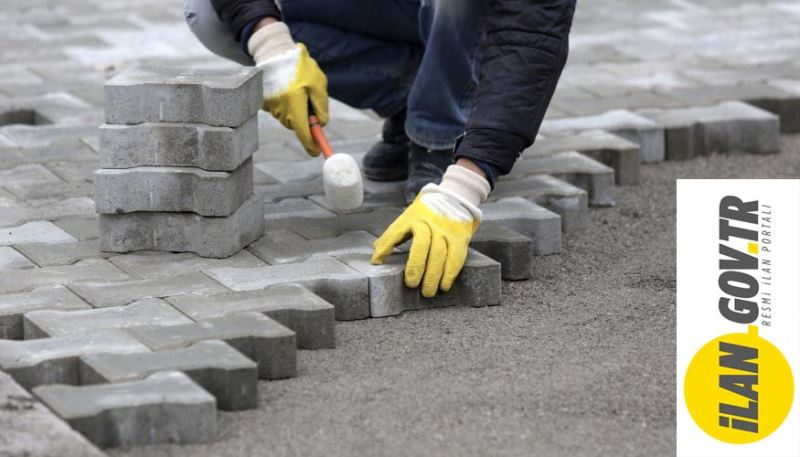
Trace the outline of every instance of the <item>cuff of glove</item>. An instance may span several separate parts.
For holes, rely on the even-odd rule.
[[[465,201],[475,207],[486,201],[491,189],[489,182],[478,174],[464,167],[457,165],[450,165],[444,174],[441,182],[438,187],[447,193],[460,197],[460,199]]]
[[[257,65],[258,65],[274,57],[295,49],[295,43],[292,38],[288,28],[284,22],[274,22],[263,27],[253,33],[248,40],[247,47]]]

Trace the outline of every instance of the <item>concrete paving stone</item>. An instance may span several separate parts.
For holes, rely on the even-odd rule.
[[[74,334],[83,334],[101,329],[108,329],[125,328],[144,325],[177,325],[191,322],[190,319],[160,299],[148,299],[135,302],[129,305],[97,309],[66,311],[50,310],[30,311],[23,316],[23,330],[25,339],[32,339],[63,336]]]
[[[275,203],[266,203],[265,208],[265,218],[268,220],[276,220],[294,217],[311,219],[316,218],[335,217],[334,213],[325,209],[314,202],[304,198],[295,197],[291,198],[287,198]]]
[[[34,262],[39,266],[43,267],[63,265],[70,265],[82,260],[97,258],[107,258],[114,254],[104,252],[99,250],[99,240],[89,240],[89,241],[65,243],[66,244],[54,244],[34,243],[14,245],[16,249]]]
[[[103,453],[32,396],[6,373],[0,372],[0,403],[5,407],[0,410],[0,428],[3,432],[0,442],[1,454],[8,457],[105,457]]]
[[[28,243],[40,243],[57,244],[73,242],[78,242],[75,238],[51,222],[45,221],[35,221],[26,223],[17,227],[7,227],[0,229],[0,245],[4,246]]]
[[[23,316],[26,312],[45,309],[54,310],[80,310],[91,309],[91,306],[64,286],[54,286],[38,288],[28,292],[7,294],[0,295],[0,339],[18,340],[23,338]]]
[[[482,225],[499,225],[516,231],[532,239],[534,255],[548,255],[560,253],[561,247],[561,219],[559,215],[520,197],[514,197],[483,204],[481,208],[483,214]]]
[[[507,177],[513,179],[517,179],[537,174],[548,174],[567,181],[576,186],[587,191],[589,206],[613,206],[616,200],[615,195],[615,182],[613,169],[576,151],[566,151],[532,158],[518,162]]]
[[[59,383],[76,385],[80,383],[80,376],[79,356],[93,354],[122,354],[150,352],[149,348],[121,330],[99,330],[90,333],[76,334],[66,336],[18,341],[0,340],[0,368],[12,376],[21,385],[29,390],[40,385]]]
[[[750,103],[775,114],[780,117],[781,133],[796,133],[800,132],[800,79],[775,79],[769,81],[769,85],[776,87],[789,95],[782,97],[776,97],[771,99],[751,100]],[[798,74],[795,68],[793,78]]]
[[[117,383],[142,379],[154,373],[165,371],[180,371],[187,375],[216,398],[217,406],[220,410],[234,411],[258,408],[258,367],[254,362],[226,343],[216,340],[200,342],[189,347],[151,352],[123,354],[93,354],[80,357],[81,384]]]
[[[487,225],[476,232],[471,241],[470,247],[501,264],[501,276],[503,280],[525,280],[531,278],[531,267],[533,260],[533,242],[530,238],[515,231],[498,225]]]
[[[371,253],[357,253],[336,256],[338,259],[347,265],[365,275],[369,278],[370,317],[381,317],[397,315],[408,309],[417,309],[419,305],[419,296],[418,289],[406,288],[404,281],[404,276],[407,254],[394,254],[388,257],[382,265],[372,265],[371,260]]]
[[[50,200],[37,206],[25,204],[4,207],[0,214],[0,227],[16,226],[27,222],[47,219],[48,220],[70,215],[85,215],[95,213],[95,206],[92,198],[82,197],[76,198],[69,198],[62,200]]]
[[[238,210],[228,217],[205,217],[190,213],[150,212],[140,212],[124,214],[100,215],[101,250],[117,252],[127,252],[139,250],[153,250],[187,252],[193,252],[204,257],[223,258],[230,257],[262,236],[264,229],[264,208],[263,199],[252,195]]]
[[[88,281],[71,283],[70,289],[96,308],[101,308],[126,305],[138,300],[154,298],[163,298],[178,295],[187,295],[196,296],[227,292],[226,288],[202,273],[197,271],[169,277],[154,279],[142,279],[110,282],[100,281]]]
[[[143,326],[127,329],[131,335],[155,351],[160,351],[187,347],[202,341],[221,339],[258,364],[258,378],[263,379],[282,379],[297,376],[296,350],[297,346],[295,333],[272,319],[260,313],[250,313],[238,313],[194,323],[170,326]]]
[[[336,237],[346,232],[359,231],[365,231],[379,237],[383,232],[403,211],[399,208],[378,208],[368,213],[356,213],[327,218],[316,218],[312,219],[300,218],[289,218],[276,221],[268,221],[266,230],[274,230],[287,228],[310,240]]]
[[[29,269],[36,268],[36,265],[30,260],[12,247],[4,246],[0,246],[0,270],[23,269]]]
[[[104,259],[89,259],[80,261],[73,265],[49,267],[31,270],[13,270],[0,272],[0,294],[28,291],[43,286],[51,286],[70,283],[85,280],[106,280],[111,281],[129,279],[128,276]]]
[[[418,309],[423,309],[435,307],[458,306],[480,307],[497,305],[501,305],[501,267],[500,263],[474,250],[470,249],[464,266],[449,292],[444,293],[440,291],[434,298],[419,297]]]
[[[100,168],[130,168],[144,166],[182,167],[196,167],[211,171],[232,171],[237,169],[258,150],[258,133],[257,116],[253,116],[241,126],[233,128],[227,127],[215,127],[202,124],[160,123],[147,123],[135,125],[125,125],[105,124],[100,127],[99,146]]]
[[[204,269],[226,267],[251,268],[265,266],[265,263],[247,250],[243,250],[226,259],[204,258],[192,253],[177,253],[153,251],[144,251],[110,257],[109,261],[133,277],[143,279],[152,279],[169,278],[188,273],[196,272]]]
[[[59,181],[53,182],[49,182],[44,185],[40,183],[4,185],[9,191],[21,199],[26,201],[30,204],[36,206],[65,198],[82,197],[91,197],[92,193],[92,184],[84,181],[78,181],[62,182],[59,178]],[[41,201],[42,203],[36,202]]]
[[[267,161],[256,163],[255,168],[266,174],[279,183],[302,182],[308,181],[321,177],[324,163],[324,158],[319,157],[306,160],[272,161]]]
[[[259,312],[275,320],[295,332],[298,349],[319,349],[335,347],[335,332],[334,328],[335,314],[335,307],[306,288],[297,284],[288,283],[275,285],[266,289],[196,297],[190,296],[177,296],[166,298],[168,302],[195,321],[203,321],[237,313],[250,312]]]
[[[94,161],[98,160],[96,154],[87,145],[80,143],[76,143],[74,139],[63,141],[56,141],[44,146],[28,147],[22,147],[12,142],[0,132],[0,157],[2,157],[2,163],[0,163],[0,168],[5,168],[22,164],[38,163],[43,164],[67,160],[72,160],[80,162]],[[4,145],[4,142],[13,143]]]
[[[404,209],[407,205],[402,192],[392,193],[387,192],[385,193],[379,193],[375,194],[365,193],[363,197],[362,206],[353,210],[340,210],[334,207],[329,203],[324,195],[312,195],[308,199],[327,210],[340,215],[369,212],[375,209],[382,208],[393,208]]]
[[[262,106],[262,78],[259,69],[243,67],[237,70],[196,70],[163,66],[141,66],[129,69],[108,81],[105,86],[106,102],[105,116],[107,124],[136,124],[151,122],[198,123],[214,126],[238,127],[255,115]]]
[[[83,181],[92,182],[94,177],[94,172],[97,168],[97,163],[94,159],[90,161],[59,161],[49,162],[45,165],[57,175],[67,181]]]
[[[43,148],[54,144],[69,145],[73,147],[79,147],[80,143],[79,138],[90,135],[96,134],[97,124],[99,122],[92,121],[79,125],[38,125],[34,126],[24,125],[16,125],[3,127],[1,130],[3,135],[9,139],[15,144],[24,148],[35,148],[39,147]]]
[[[249,159],[233,172],[209,171],[191,167],[138,167],[126,169],[99,169],[94,174],[94,198],[99,214],[116,214],[140,211],[191,212],[204,216],[222,217],[231,215],[251,196],[253,188],[252,163]]]
[[[653,120],[665,129],[665,142],[667,158],[679,160],[716,152],[720,153],[737,152],[768,153],[777,152],[779,147],[779,118],[773,114],[745,103],[733,101],[710,106],[677,109],[641,111],[641,114]]]
[[[76,119],[80,122],[85,122],[90,119],[94,120],[91,115],[94,110],[88,103],[67,92],[49,92],[41,95],[29,97],[16,97],[0,104],[0,125],[6,125],[16,123],[32,125],[74,123]]]
[[[589,130],[572,134],[539,136],[533,146],[523,152],[522,159],[566,151],[577,151],[594,159],[614,169],[616,182],[617,185],[638,185],[641,160],[640,153],[640,148],[638,144],[604,130]]]
[[[646,163],[664,161],[664,134],[662,129],[649,119],[627,110],[612,110],[598,115],[543,121],[541,132],[546,135],[550,132],[579,131],[600,129],[609,131],[638,144],[641,152],[641,160]]]
[[[12,186],[23,185],[28,185],[32,184],[41,186],[46,183],[57,183],[62,180],[46,168],[39,164],[25,164],[10,168],[0,171],[0,183],[7,189],[11,190]]]
[[[306,287],[336,307],[336,320],[354,320],[369,317],[369,285],[367,277],[332,257],[320,257],[297,263],[246,269],[238,268],[220,268],[205,270],[208,275],[234,291],[243,291],[263,289],[277,284],[296,283]]]
[[[371,254],[376,237],[368,232],[348,232],[333,238],[329,238],[313,240],[307,240],[301,236],[289,230],[267,231],[263,237],[247,248],[260,258],[272,265],[302,262],[314,257],[325,256],[337,256],[354,253]]]
[[[262,196],[267,203],[275,203],[285,199],[299,197],[304,198],[316,194],[324,193],[323,182],[321,178],[306,182],[299,182],[271,184],[261,185],[257,184],[253,187],[255,193]]]
[[[582,228],[586,225],[588,214],[588,195],[586,191],[567,182],[549,175],[534,175],[524,179],[518,180],[503,179],[498,181],[489,197],[489,201],[495,201],[513,197],[522,197],[561,215],[561,228],[566,234]]]
[[[96,214],[87,216],[67,216],[55,219],[51,222],[56,226],[74,238],[79,241],[85,241],[99,238],[98,216]]]
[[[0,207],[9,206],[14,206],[18,205],[22,202],[10,192],[1,188],[0,189]]]
[[[145,379],[125,383],[84,386],[50,385],[36,388],[33,393],[62,419],[96,445],[100,447],[133,446],[166,443],[200,443],[212,441],[216,438],[217,426],[217,415],[214,397],[183,373],[177,372],[160,372]]]

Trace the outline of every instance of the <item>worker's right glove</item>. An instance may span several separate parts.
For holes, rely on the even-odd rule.
[[[327,79],[315,60],[311,57],[303,44],[294,42],[286,25],[282,22],[274,22],[259,29],[253,33],[248,42],[248,49],[255,61],[257,67],[262,69],[264,81],[264,109],[269,112],[287,128],[293,130],[306,151],[313,156],[319,156],[320,150],[310,134],[309,122],[309,104],[311,105],[321,125],[325,125],[329,120],[328,107]]]
[[[380,265],[395,247],[413,236],[405,271],[405,285],[414,289],[422,283],[421,292],[424,297],[434,297],[438,290],[448,292],[465,263],[471,238],[480,225],[482,214],[478,207],[488,196],[490,189],[488,181],[476,173],[459,165],[450,165],[439,184],[427,184],[420,192],[414,201],[387,229],[375,243],[372,263]]]

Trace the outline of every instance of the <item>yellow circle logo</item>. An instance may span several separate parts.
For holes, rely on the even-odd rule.
[[[758,327],[750,325],[747,333],[731,333],[712,340],[702,347],[693,358],[687,370],[684,385],[684,396],[690,414],[699,427],[709,435],[724,442],[741,444],[755,442],[771,434],[782,424],[792,406],[794,385],[791,368],[780,350],[768,341],[758,336]]]

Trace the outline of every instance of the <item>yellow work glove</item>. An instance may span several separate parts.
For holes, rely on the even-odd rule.
[[[422,283],[421,292],[424,297],[434,297],[438,290],[448,292],[465,263],[471,238],[480,225],[482,214],[477,206],[486,200],[490,190],[489,182],[478,174],[459,165],[451,165],[445,173],[440,184],[428,184],[420,192],[412,204],[393,222],[375,243],[372,264],[380,264],[392,252],[393,248],[413,237],[405,271],[405,285],[414,289]]]
[[[312,156],[319,156],[320,149],[313,139],[309,127],[309,103],[313,106],[314,112],[322,125],[327,124],[329,118],[328,107],[327,79],[315,60],[310,56],[305,46],[292,40],[288,27],[283,22],[274,22],[254,32],[248,42],[248,49],[255,61],[257,67],[262,69],[264,85],[264,109],[269,112],[287,128],[293,130],[306,151]]]

